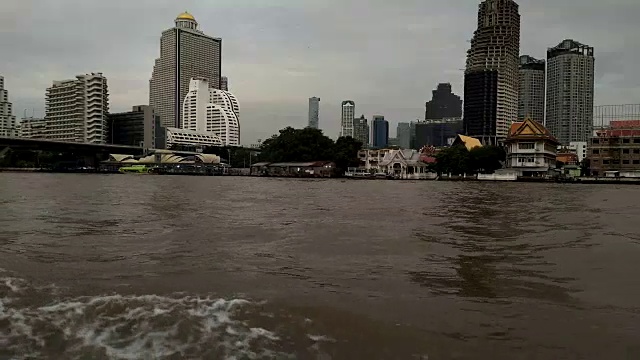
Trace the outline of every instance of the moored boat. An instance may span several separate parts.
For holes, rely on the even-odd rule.
[[[147,174],[149,173],[151,169],[145,165],[133,165],[129,166],[125,166],[118,169],[119,172],[122,173],[143,174]]]

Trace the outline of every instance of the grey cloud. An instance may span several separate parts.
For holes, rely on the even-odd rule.
[[[307,97],[321,96],[320,123],[329,136],[338,134],[341,99],[356,100],[356,112],[370,117],[375,113],[384,114],[393,124],[423,116],[425,103],[438,82],[452,82],[455,93],[462,94],[462,74],[468,42],[475,28],[478,0],[451,1],[431,0],[321,0],[245,0],[187,1],[163,0],[3,0],[0,6],[0,42],[2,49],[0,73],[4,75],[18,117],[24,108],[35,108],[43,113],[45,88],[54,80],[72,77],[78,73],[101,71],[108,77],[111,95],[111,108],[115,111],[127,110],[131,105],[148,102],[148,80],[158,51],[161,32],[170,27],[175,16],[186,9],[193,13],[206,33],[223,38],[223,73],[229,77],[231,89],[242,103],[243,144],[266,137],[285,125],[302,126],[306,125]],[[639,26],[634,16],[640,12],[638,0],[599,1],[593,0],[519,0],[522,19],[521,52],[543,58],[547,48],[568,37],[596,47],[597,103],[640,103],[640,75],[634,67],[640,53]]]

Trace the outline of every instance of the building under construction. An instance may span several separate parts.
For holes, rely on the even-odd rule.
[[[623,104],[619,105],[602,105],[594,106],[593,119],[594,136],[596,130],[608,128],[612,121],[627,120],[640,120],[640,104]]]
[[[589,153],[591,173],[592,176],[610,176],[613,172],[617,176],[640,176],[640,120],[607,120],[607,125],[602,125],[594,131],[595,135],[591,140]]]

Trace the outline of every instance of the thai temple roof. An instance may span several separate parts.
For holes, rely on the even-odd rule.
[[[512,123],[510,128],[509,133],[507,140],[519,139],[534,138],[541,138],[539,137],[547,138],[553,141],[558,142],[557,140],[549,130],[540,123],[529,118],[527,118],[522,122],[516,122]]]
[[[462,135],[458,135],[458,138],[462,143],[469,151],[476,147],[482,147],[482,146],[481,142],[477,139],[469,136]]]

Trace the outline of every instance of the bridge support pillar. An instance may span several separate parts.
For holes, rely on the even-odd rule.
[[[0,147],[0,159],[4,158],[6,154],[7,154],[10,149],[7,145],[6,147]]]
[[[91,167],[95,168],[98,166],[99,162],[96,155],[85,155],[84,158],[84,166],[87,167]]]

